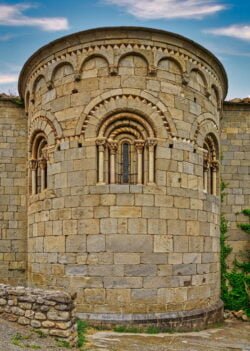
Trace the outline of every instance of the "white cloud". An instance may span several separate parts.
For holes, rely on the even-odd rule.
[[[14,5],[0,4],[0,26],[28,26],[37,27],[45,31],[55,31],[64,30],[69,28],[68,20],[63,17],[50,17],[52,18],[46,17],[42,18],[37,17],[25,16],[22,12],[35,6],[28,4],[18,4]]]
[[[191,18],[200,19],[208,15],[211,15],[220,11],[226,9],[226,6],[221,4],[216,0],[104,0],[107,4],[116,5],[123,8],[130,14],[138,18],[145,19],[160,19],[183,18]]]
[[[216,35],[226,36],[244,40],[250,41],[250,25],[232,25],[228,27],[211,29],[205,31],[206,33],[210,33]]]
[[[18,75],[16,74],[0,74],[0,85],[5,84],[14,83],[18,81]]]

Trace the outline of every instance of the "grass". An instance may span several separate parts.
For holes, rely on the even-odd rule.
[[[71,348],[71,346],[69,342],[65,340],[61,339],[57,339],[56,342],[57,342],[57,346],[60,347],[66,348],[69,349]]]
[[[77,329],[78,337],[77,346],[80,348],[84,346],[86,342],[86,333],[88,326],[86,322],[81,320],[78,320],[77,323]]]
[[[40,349],[42,348],[38,345],[32,344],[27,344],[22,341],[26,341],[31,338],[31,334],[26,336],[19,333],[16,333],[16,334],[12,336],[11,341],[12,344],[21,348],[28,349],[26,348],[36,350]]]

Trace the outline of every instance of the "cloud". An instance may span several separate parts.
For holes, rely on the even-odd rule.
[[[211,15],[220,11],[226,9],[226,6],[221,4],[216,0],[104,0],[106,4],[115,5],[125,9],[128,13],[138,18],[143,19],[160,19],[183,18],[188,18],[201,19],[206,16]]]
[[[55,31],[64,30],[69,28],[68,20],[63,17],[36,17],[26,16],[22,13],[26,10],[35,7],[30,4],[18,4],[14,5],[0,4],[0,26],[25,26],[36,27],[42,30],[47,31]]]
[[[250,41],[250,25],[233,25],[226,27],[222,28],[218,28],[206,30],[203,32],[210,33],[215,35],[226,36],[236,38],[238,39]]]
[[[14,38],[14,35],[10,34],[3,34],[5,35],[0,35],[0,42],[6,42]]]
[[[18,75],[16,74],[0,74],[0,85],[5,84],[14,83],[18,81]]]

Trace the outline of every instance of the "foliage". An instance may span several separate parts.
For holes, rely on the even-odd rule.
[[[232,249],[227,243],[228,222],[222,214],[221,217],[220,228],[221,258],[220,256],[221,264],[221,297],[224,302],[225,308],[232,310],[243,310],[250,316],[250,270],[250,251],[247,252],[247,257],[246,261],[240,262],[236,260],[234,261],[232,270],[228,270],[227,259],[232,250]],[[250,234],[250,223],[243,223],[238,225],[242,230],[249,234]],[[226,184],[224,182],[221,188],[221,198],[222,203],[225,195]],[[241,212],[248,217],[250,222],[250,209],[246,209]]]
[[[19,98],[21,97],[16,96],[12,98],[11,101],[19,106],[24,107],[24,103],[23,99]]]
[[[88,326],[86,322],[81,320],[78,320],[77,323],[77,328],[78,338],[77,345],[78,347],[82,347],[86,342],[86,333]]]

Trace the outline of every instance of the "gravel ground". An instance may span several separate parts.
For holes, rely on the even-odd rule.
[[[144,334],[126,334],[104,331],[89,330],[87,337],[87,344],[81,351],[250,351],[250,323],[235,321],[228,321],[223,327],[197,332],[185,333],[163,334],[152,335]],[[7,321],[0,319],[0,351],[19,351],[23,350],[27,351],[31,350],[50,351],[66,351],[67,348],[59,346],[54,338],[48,337],[42,338],[36,333],[27,327],[23,327]],[[70,351],[80,351],[80,349],[75,348],[71,348]]]
[[[4,320],[0,318],[0,351],[27,351],[31,350],[48,351],[65,351],[68,349],[64,347],[60,347],[55,339],[50,337],[41,337],[38,333],[34,332],[31,328],[21,326]],[[70,351],[79,351],[79,349],[71,348]]]

